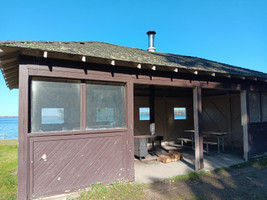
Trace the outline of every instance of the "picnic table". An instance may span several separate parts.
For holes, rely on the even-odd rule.
[[[207,150],[208,153],[208,145],[210,144],[217,144],[218,151],[216,152],[220,153],[221,152],[220,150],[220,146],[222,146],[222,151],[224,151],[224,136],[228,134],[225,132],[209,131],[203,131],[202,133],[204,140],[203,138],[203,143],[206,144]],[[195,130],[184,130],[185,133],[190,133],[191,135],[192,141],[194,141],[194,136]],[[215,143],[215,142],[207,140],[211,137],[217,137],[217,142]]]

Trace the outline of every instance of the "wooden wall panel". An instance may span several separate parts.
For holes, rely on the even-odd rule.
[[[203,131],[214,131],[225,132],[229,133],[225,137],[225,144],[229,146],[234,145],[235,148],[241,149],[243,146],[243,136],[242,132],[243,130],[241,124],[241,112],[240,99],[240,95],[222,95],[224,96],[219,96],[207,97],[203,98]]]
[[[227,97],[225,96],[218,96],[214,97],[209,97],[203,98],[203,130],[206,131],[206,130],[210,131],[210,130],[214,131],[218,131],[222,132],[227,131],[228,126],[227,117],[227,113],[226,111],[228,110],[227,103]]]
[[[266,134],[267,127],[267,123],[252,123],[254,124],[250,124],[248,130],[249,130],[248,137],[249,150],[248,155],[249,158],[259,155],[262,155],[266,153],[267,151],[267,132]]]
[[[176,141],[177,136],[178,137],[183,137],[188,136],[190,139],[191,135],[187,135],[184,131],[186,129],[193,129],[193,120],[194,122],[193,115],[193,108],[192,101],[194,101],[190,98],[180,98],[163,97],[161,98],[156,98],[155,108],[156,116],[156,131],[158,135],[162,135],[164,137],[164,141]],[[174,107],[186,107],[187,111],[187,119],[185,120],[174,120]]]
[[[30,172],[31,178],[31,193],[33,198],[49,195],[68,192],[78,189],[89,187],[90,184],[99,182],[106,183],[118,180],[125,180],[126,175],[125,170],[125,155],[124,157],[125,147],[124,142],[126,133],[121,134],[112,133],[114,134],[71,136],[55,136],[48,138],[49,137],[31,138],[31,168]]]
[[[146,97],[134,97],[134,135],[141,135],[150,134],[150,121],[148,120],[140,121],[139,118],[139,107],[149,107],[149,98],[148,96]]]
[[[193,117],[192,98],[182,98],[160,97],[155,97],[155,120],[156,134],[164,137],[164,141],[175,141],[177,137],[182,137],[187,136],[184,132],[185,129],[193,129]],[[149,134],[149,121],[140,121],[139,118],[139,110],[138,112],[139,107],[149,107],[149,97],[135,97],[134,110],[135,128],[134,135]],[[174,120],[173,111],[173,107],[187,107],[187,120]]]

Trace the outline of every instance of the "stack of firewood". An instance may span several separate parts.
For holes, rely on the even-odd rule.
[[[160,155],[157,159],[157,161],[164,163],[175,162],[179,160],[182,160],[183,159],[183,155],[181,153],[171,150],[165,155]]]

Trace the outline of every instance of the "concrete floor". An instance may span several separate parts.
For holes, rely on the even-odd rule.
[[[141,183],[147,183],[161,180],[179,175],[187,174],[194,171],[195,166],[194,165],[195,160],[194,155],[194,151],[189,148],[185,148],[181,149],[179,146],[169,145],[163,145],[164,149],[168,150],[172,149],[182,153],[184,159],[180,161],[176,162],[166,163],[157,162],[156,160],[157,156],[152,156],[149,154],[146,158],[141,161],[135,158],[135,178],[136,182]],[[214,151],[209,154],[204,153],[204,170],[209,171],[213,170],[217,168],[226,167],[244,162],[241,155],[234,152],[223,153],[217,154],[215,148]],[[162,154],[166,154],[167,151],[162,151]]]

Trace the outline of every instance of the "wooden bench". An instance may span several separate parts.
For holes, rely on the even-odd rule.
[[[209,152],[209,145],[218,145],[218,143],[217,142],[209,141],[203,141],[203,145],[204,143],[206,145],[206,149],[207,155]]]
[[[182,149],[184,147],[184,143],[186,143],[191,142],[192,144],[192,149],[194,149],[194,141],[191,139],[187,138],[184,138],[180,137],[182,138],[177,138],[177,140],[181,142]],[[218,145],[218,143],[214,141],[210,141],[204,140],[203,143],[206,147],[206,152],[209,153],[209,145]],[[205,136],[204,138],[206,138]]]
[[[181,142],[182,149],[184,147],[184,143],[186,143],[191,142],[192,144],[192,150],[193,148],[193,143],[192,139],[186,138],[177,138],[177,140]]]

